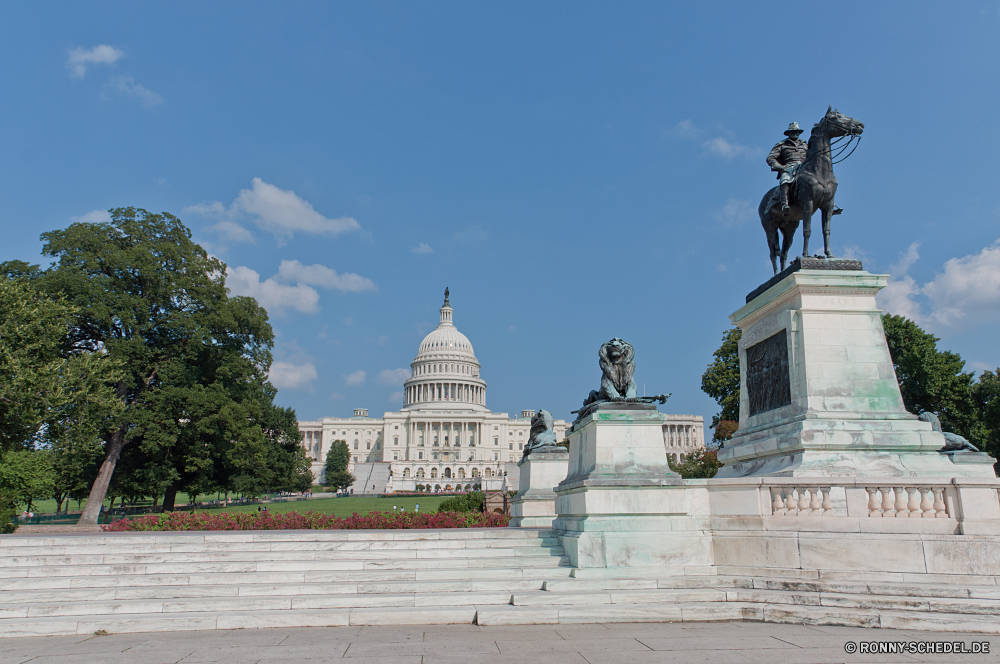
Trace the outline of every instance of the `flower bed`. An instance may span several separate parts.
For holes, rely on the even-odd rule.
[[[235,530],[382,529],[431,529],[480,527],[499,528],[508,526],[509,516],[495,513],[463,513],[455,512],[433,513],[410,513],[372,512],[365,515],[354,514],[348,518],[310,512],[303,515],[295,512],[275,513],[270,512],[226,513],[214,514],[194,512],[177,512],[126,519],[119,519],[101,527],[106,532],[147,531],[222,531]]]

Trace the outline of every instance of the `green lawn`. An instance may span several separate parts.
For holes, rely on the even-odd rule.
[[[279,512],[295,511],[301,513],[314,512],[339,516],[349,516],[355,512],[362,515],[375,511],[393,511],[394,505],[409,512],[415,511],[415,506],[419,503],[421,512],[435,512],[440,504],[447,497],[402,497],[392,498],[362,497],[355,497],[314,499],[314,500],[266,504],[268,511]],[[202,510],[213,513],[226,512],[256,512],[261,505],[243,505],[220,509]]]
[[[394,506],[413,512],[418,503],[422,512],[435,512],[440,504],[446,497],[420,496],[388,498],[368,497],[322,498],[300,501],[289,500],[288,502],[266,503],[268,511],[279,512],[294,511],[304,513],[311,511],[339,516],[349,516],[356,512],[363,515],[373,511],[392,511]],[[251,504],[201,510],[213,513],[228,512],[255,512],[262,504]],[[55,500],[35,501],[33,508],[36,515],[51,514],[55,512]],[[187,495],[178,494],[176,505],[185,505],[188,501]],[[75,500],[70,507],[70,511],[77,512],[78,508]],[[200,496],[202,501],[207,502],[210,497]],[[151,501],[145,501],[142,505],[151,505]],[[68,517],[70,521],[74,520],[77,516]]]

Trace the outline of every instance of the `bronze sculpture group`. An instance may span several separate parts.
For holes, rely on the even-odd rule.
[[[809,257],[808,245],[811,233],[811,218],[817,210],[821,211],[825,258],[833,258],[830,248],[830,219],[841,211],[834,202],[838,182],[834,175],[831,139],[860,136],[865,128],[862,122],[846,116],[830,106],[825,116],[813,127],[808,143],[799,138],[802,132],[797,123],[792,123],[784,134],[789,137],[778,143],[767,157],[767,164],[778,173],[779,185],[766,192],[757,210],[767,238],[773,270],[777,273],[785,267],[795,231],[801,221],[803,225],[803,257]],[[779,232],[782,237],[779,244]]]

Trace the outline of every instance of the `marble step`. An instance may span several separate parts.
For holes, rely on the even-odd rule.
[[[839,581],[811,581],[763,578],[755,578],[752,583],[755,589],[834,593],[916,596],[925,597],[958,598],[1000,599],[1000,586],[948,585],[924,583],[861,582]]]
[[[15,590],[51,590],[67,588],[121,588],[125,587],[230,585],[291,583],[299,584],[357,582],[430,581],[536,580],[568,579],[573,569],[567,565],[547,567],[473,568],[441,569],[408,569],[400,570],[378,569],[346,571],[266,573],[260,572],[189,574],[150,574],[66,576],[46,576],[0,579],[0,591]]]
[[[277,561],[155,563],[123,565],[106,564],[0,568],[0,578],[27,578],[61,576],[172,574],[191,574],[265,572],[307,572],[381,570],[430,569],[475,569],[494,568],[501,569],[527,567],[546,568],[569,564],[568,558],[564,556],[521,556],[517,557],[379,560]]]
[[[217,544],[236,546],[244,544],[281,543],[377,542],[411,542],[460,541],[470,548],[472,540],[499,541],[557,539],[557,535],[551,531],[537,529],[481,528],[457,528],[453,529],[373,530],[304,530],[244,531],[113,533],[89,535],[66,534],[52,535],[11,535],[0,538],[0,549],[21,547],[140,546],[163,546]]]
[[[565,553],[562,547],[522,547],[518,548],[487,548],[474,550],[460,549],[423,550],[414,549],[353,551],[334,550],[330,551],[306,551],[228,552],[133,554],[114,553],[58,556],[16,556],[0,560],[0,568],[7,569],[48,566],[164,564],[213,562],[253,562],[263,560],[271,562],[302,562],[347,560],[352,561],[396,560],[477,559],[524,557],[563,557]]]
[[[653,577],[629,578],[580,578],[575,576],[568,579],[559,579],[546,582],[546,590],[553,591],[590,591],[632,589],[666,589],[735,588],[752,588],[753,584],[751,579],[712,576],[659,578]]]
[[[81,618],[69,617],[55,617],[0,620],[0,638],[9,637],[51,635],[91,635],[100,630],[115,634],[129,633],[198,630],[341,626],[356,625],[404,625],[473,624],[476,616],[476,606],[458,607],[392,607],[351,609],[205,612],[166,614],[127,614]]]
[[[604,604],[651,604],[685,602],[727,602],[727,594],[726,590],[703,589],[663,590],[653,589],[625,589],[601,592],[589,591],[572,591],[532,593],[513,593],[510,604],[517,606],[599,605]]]
[[[168,600],[119,600],[111,602],[89,601],[65,601],[0,604],[0,619],[66,616],[89,616],[127,614],[133,615],[210,612],[253,611],[395,607],[428,607],[484,605],[510,605],[511,592],[471,592],[380,594],[285,595],[233,597],[204,597]]]
[[[346,595],[363,595],[421,593],[502,592],[508,595],[514,592],[542,590],[545,581],[538,579],[510,579],[502,581],[480,580],[428,581],[381,581],[326,583],[293,583],[281,584],[269,583],[218,585],[167,585],[134,587],[21,590],[0,591],[0,606],[32,602],[63,602],[86,601],[108,602],[118,600],[164,600],[205,597],[252,597],[282,595],[300,596],[341,594]]]
[[[214,542],[152,545],[111,543],[102,545],[68,546],[4,546],[6,539],[0,539],[0,565],[8,558],[42,556],[99,555],[162,555],[174,553],[256,553],[264,552],[375,551],[447,550],[518,549],[534,549],[560,546],[557,538],[505,539],[434,540],[319,541],[237,542]]]

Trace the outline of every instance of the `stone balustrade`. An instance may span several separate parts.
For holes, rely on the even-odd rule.
[[[685,484],[693,493],[691,516],[699,527],[709,527],[715,530],[806,530],[812,532],[859,532],[1000,535],[1000,478],[880,477],[769,477],[717,478],[702,480],[685,480]],[[701,499],[695,495],[704,490]]]
[[[793,485],[765,485],[769,492],[772,516],[847,516],[840,510],[835,510],[831,494],[835,487],[844,491],[862,489],[867,493],[866,511],[868,517],[889,518],[954,518],[954,514],[949,510],[949,502],[945,497],[950,485],[949,481],[925,482],[887,482],[883,480],[869,485],[853,480],[847,485],[824,479],[826,485],[806,482],[799,482]]]

